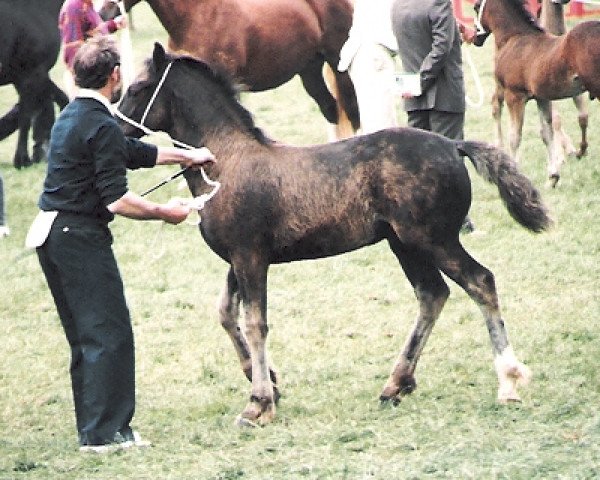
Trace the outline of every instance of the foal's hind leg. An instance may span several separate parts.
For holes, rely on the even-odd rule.
[[[578,111],[578,121],[581,132],[581,137],[580,148],[576,153],[576,157],[580,158],[586,155],[588,146],[587,135],[587,129],[588,125],[589,115],[587,107],[587,102],[583,94],[573,97],[574,104],[575,104]]]
[[[445,247],[439,247],[435,252],[435,256],[443,272],[464,289],[468,294],[479,306],[484,316],[490,337],[495,358],[494,362],[499,381],[498,400],[503,403],[520,400],[517,390],[518,384],[526,384],[531,376],[529,369],[517,360],[509,343],[504,323],[501,317],[495,283],[493,274],[473,259],[463,248],[457,239]]]
[[[241,367],[248,380],[252,381],[252,367],[249,349],[247,341],[239,325],[239,317],[240,295],[238,283],[232,268],[230,268],[227,277],[226,283],[221,295],[219,307],[220,322],[232,341],[240,362]],[[277,376],[274,368],[270,366],[270,376],[274,386],[275,403],[279,401],[279,393],[276,386],[277,380]]]
[[[504,138],[502,128],[502,123],[501,119],[504,101],[504,92],[502,87],[496,82],[496,88],[492,97],[492,116],[494,120],[495,124],[495,144],[500,148],[504,148]]]
[[[415,248],[407,249],[401,245],[396,239],[390,240],[390,245],[400,262],[407,276],[413,287],[419,303],[419,312],[413,329],[406,341],[380,396],[382,402],[390,401],[396,405],[402,396],[412,393],[416,387],[414,372],[419,358],[435,323],[449,295],[449,290],[438,269],[431,264],[430,257],[422,251]]]
[[[510,154],[516,162],[518,160],[518,151],[521,141],[526,99],[523,95],[514,92],[510,90],[505,90],[505,100],[509,111],[510,119],[510,127],[509,140]]]

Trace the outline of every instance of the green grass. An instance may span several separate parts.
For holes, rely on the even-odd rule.
[[[472,173],[474,198],[471,216],[481,234],[463,236],[465,247],[495,273],[504,315],[515,351],[534,373],[533,383],[521,391],[523,403],[501,407],[495,400],[497,384],[488,335],[479,310],[453,283],[451,297],[426,347],[417,370],[418,389],[397,407],[380,407],[377,398],[415,317],[417,305],[410,287],[386,245],[381,244],[340,257],[271,267],[269,281],[269,351],[280,372],[282,397],[274,423],[264,428],[242,431],[232,425],[251,392],[229,340],[219,325],[216,304],[228,266],[210,251],[192,225],[174,227],[119,218],[111,225],[135,329],[137,353],[138,405],[133,425],[154,442],[154,448],[102,456],[80,455],[77,448],[68,371],[68,347],[35,255],[24,255],[23,245],[44,176],[44,164],[20,171],[11,168],[16,135],[0,143],[0,170],[4,179],[11,236],[0,241],[2,347],[0,353],[0,479],[375,479],[471,478],[524,479],[539,478],[588,479],[600,477],[600,332],[597,324],[600,312],[600,222],[596,221],[600,208],[600,109],[597,102],[590,106],[590,152],[586,158],[565,163],[558,189],[545,189],[545,155],[534,105],[528,104],[523,138],[521,169],[541,188],[556,224],[549,233],[530,235],[511,220],[493,188]],[[275,91],[242,96],[244,101],[271,137],[297,144],[321,143],[327,138],[325,124],[296,79]],[[152,42],[165,36],[144,4],[136,8],[135,50],[137,63],[151,53]],[[484,107],[467,111],[466,137],[493,141],[491,114],[487,99]],[[490,44],[482,50],[470,48],[489,99],[492,84]],[[158,168],[130,174],[131,187],[139,192],[166,176],[170,169]],[[564,123],[573,137],[577,134],[576,113],[569,102],[560,103]],[[157,201],[184,194],[171,184],[152,194]],[[5,112],[15,99],[10,87],[4,87],[0,109]],[[467,72],[469,95],[476,96]],[[60,82],[61,65],[52,74]]]

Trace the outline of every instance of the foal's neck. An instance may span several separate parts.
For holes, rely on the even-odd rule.
[[[563,35],[566,31],[563,8],[562,4],[557,4],[549,0],[543,0],[542,2],[540,22],[543,27],[550,33],[557,35]]]

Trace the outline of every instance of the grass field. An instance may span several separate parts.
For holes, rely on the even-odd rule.
[[[232,424],[246,403],[251,388],[240,371],[234,350],[218,322],[216,303],[228,266],[209,250],[194,227],[185,224],[175,227],[118,218],[112,223],[116,252],[123,275],[136,338],[138,403],[134,424],[154,447],[97,457],[78,453],[68,372],[69,350],[35,255],[24,254],[24,237],[34,215],[46,167],[42,164],[18,172],[11,167],[16,135],[0,143],[0,169],[5,183],[7,211],[12,235],[0,241],[1,319],[3,331],[0,354],[0,479],[427,479],[431,478],[520,479],[590,479],[600,477],[600,276],[598,266],[600,259],[600,108],[598,101],[590,106],[589,156],[566,162],[558,189],[545,189],[545,156],[534,105],[528,104],[520,167],[542,191],[556,224],[549,232],[533,236],[513,222],[499,201],[496,191],[470,170],[473,181],[472,217],[479,233],[462,237],[468,251],[494,272],[511,341],[519,357],[534,371],[533,383],[521,391],[523,403],[503,407],[495,402],[497,383],[487,331],[478,308],[456,285],[424,352],[417,371],[418,389],[397,407],[380,407],[377,398],[415,317],[417,306],[412,290],[385,243],[338,257],[271,267],[269,283],[269,349],[281,376],[282,399],[274,423],[264,428],[240,430]],[[257,123],[278,140],[302,145],[326,141],[326,125],[296,79],[275,91],[244,95],[243,102],[254,113]],[[483,50],[469,49],[485,87],[485,106],[468,110],[466,137],[494,141],[490,109],[492,49],[488,44]],[[152,42],[166,37],[144,3],[135,8],[134,46],[138,65],[151,52]],[[167,176],[172,170],[158,168],[130,174],[132,189],[139,192]],[[569,101],[559,104],[569,134],[577,136],[576,113]],[[186,194],[171,184],[152,195],[157,201]],[[0,113],[16,101],[11,87],[2,87]],[[467,72],[469,96],[476,97],[471,75]],[[52,75],[61,82],[61,64]]]

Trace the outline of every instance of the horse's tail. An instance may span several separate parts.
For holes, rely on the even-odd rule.
[[[498,148],[484,142],[466,141],[461,141],[456,143],[460,155],[466,155],[472,162],[476,170],[484,179],[498,187],[499,194],[511,216],[524,227],[535,232],[540,232],[548,228],[552,222],[537,190],[526,176],[519,172],[516,164],[511,157]]]

